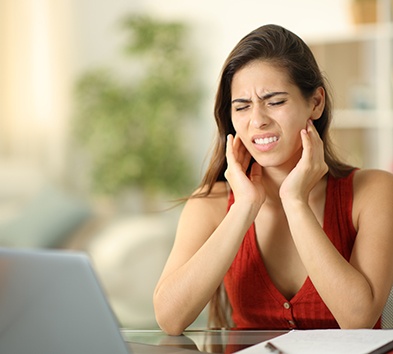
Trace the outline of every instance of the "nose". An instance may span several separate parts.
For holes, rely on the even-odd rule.
[[[258,107],[254,107],[251,113],[250,118],[250,125],[251,127],[259,129],[264,127],[268,125],[270,121],[270,119],[264,110],[257,106]]]

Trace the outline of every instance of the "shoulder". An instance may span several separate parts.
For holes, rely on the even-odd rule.
[[[203,217],[205,223],[209,221],[216,226],[220,223],[225,216],[227,211],[228,196],[229,190],[226,182],[218,182],[214,184],[211,193],[207,194],[207,186],[203,187],[196,190],[188,200],[183,211],[183,214],[187,214],[191,217]]]
[[[354,191],[355,195],[363,196],[372,194],[372,192],[390,192],[393,188],[393,174],[389,172],[381,170],[359,170],[355,172],[353,182]],[[386,189],[389,188],[389,190]]]
[[[227,214],[226,208],[228,195],[226,184],[222,181],[214,185],[210,194],[206,195],[207,190],[206,186],[195,191],[191,197],[187,201],[182,211],[178,222],[174,248],[180,250],[179,253],[183,255],[187,253],[191,254],[195,253],[210,236],[220,224]]]
[[[208,195],[204,196],[207,192],[208,191],[208,187],[207,186],[203,186],[199,188],[192,194],[193,198],[191,199],[197,198],[208,199],[215,198],[213,199],[222,198],[226,198],[228,197],[229,187],[227,183],[225,182],[219,181],[221,182],[216,182],[213,186],[211,191]]]
[[[393,174],[382,170],[359,170],[354,173],[353,186],[354,195],[353,206],[355,215],[357,215],[357,219],[362,217],[364,215],[368,216],[377,212],[384,214],[389,214],[393,218]]]
[[[199,206],[210,210],[215,213],[220,212],[220,211],[226,213],[227,203],[228,203],[229,189],[227,182],[218,182],[213,185],[211,192],[207,195],[207,187],[205,186],[195,191],[190,199],[189,198],[188,204]]]

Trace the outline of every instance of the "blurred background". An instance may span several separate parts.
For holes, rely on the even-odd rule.
[[[393,32],[391,0],[276,0],[211,1],[95,0],[0,0],[0,246],[50,248],[81,250],[90,254],[121,325],[128,328],[145,329],[156,328],[152,304],[152,292],[172,245],[181,207],[173,200],[187,195],[196,187],[203,173],[214,133],[213,102],[221,65],[235,44],[247,33],[263,24],[276,23],[284,26],[301,36],[312,48],[333,89],[335,101],[334,139],[344,158],[360,167],[393,170],[392,65]],[[205,327],[206,317],[203,313],[193,326]]]

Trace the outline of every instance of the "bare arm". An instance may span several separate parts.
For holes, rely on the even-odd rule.
[[[234,257],[249,226],[252,222],[249,212],[246,208],[237,208],[235,204],[216,229],[216,221],[225,210],[225,206],[221,205],[219,214],[213,207],[219,203],[204,199],[193,199],[188,201],[183,211],[179,224],[175,242],[171,253],[155,291],[154,300],[157,322],[164,331],[170,334],[177,335],[193,322],[209,301],[217,288],[220,284]]]
[[[393,176],[387,172],[377,171],[360,171],[355,174],[354,185],[354,202],[353,211],[354,223],[358,231],[350,262],[346,261],[332,244],[317,221],[308,204],[307,195],[308,188],[304,185],[296,184],[295,179],[290,180],[284,187],[282,191],[282,200],[293,238],[301,258],[314,285],[324,301],[338,322],[341,328],[352,328],[373,327],[380,316],[388,296],[393,280]],[[316,151],[317,144],[313,140],[314,131],[310,127],[309,137],[304,142],[305,160],[313,162],[306,168],[308,177],[313,174],[311,165],[318,166],[317,160],[321,160]],[[298,181],[308,179],[304,177]]]
[[[226,185],[222,182],[215,185],[212,193],[209,197],[201,198],[192,198],[187,202],[180,218],[174,246],[156,288],[154,295],[154,304],[157,322],[164,331],[173,335],[178,335],[189,325],[193,322],[209,301],[219,285],[230,266],[239,248],[245,234],[255,218],[263,200],[262,193],[257,193],[258,189],[254,187],[253,180],[257,185],[260,180],[260,171],[256,166],[250,179],[244,174],[251,158],[238,138],[235,142],[231,136],[227,150],[228,168],[226,175],[235,194],[235,202],[226,214],[227,198]]]

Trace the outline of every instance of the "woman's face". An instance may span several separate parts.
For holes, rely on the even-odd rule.
[[[305,127],[308,119],[318,119],[322,113],[324,102],[324,93],[322,88],[318,89],[309,100],[305,100],[297,86],[291,83],[286,71],[265,61],[255,60],[236,72],[233,78],[231,88],[232,95],[231,99],[232,103],[231,113],[232,117],[232,122],[236,132],[251,155],[263,167],[284,166],[292,169],[301,157],[302,147],[300,132]]]

